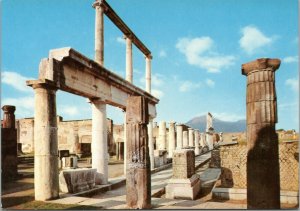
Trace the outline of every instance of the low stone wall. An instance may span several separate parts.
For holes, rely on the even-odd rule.
[[[228,188],[247,188],[247,182],[246,180],[247,176],[246,172],[247,152],[247,144],[236,144],[234,145],[224,145],[220,146],[220,154],[222,171],[220,179],[221,179],[221,187]],[[299,191],[299,174],[298,170],[299,166],[299,151],[298,153],[299,141],[292,141],[290,142],[283,142],[279,144],[280,174],[280,184],[281,190],[292,191]]]

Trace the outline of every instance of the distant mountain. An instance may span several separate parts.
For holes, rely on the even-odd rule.
[[[239,120],[234,122],[224,121],[214,118],[213,121],[213,126],[215,131],[218,132],[241,132],[246,131],[246,120]],[[186,125],[195,129],[199,129],[201,132],[205,131],[206,127],[206,115],[204,115],[202,116],[196,117],[190,120],[186,123]]]

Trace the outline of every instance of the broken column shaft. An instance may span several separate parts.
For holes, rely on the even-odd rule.
[[[275,86],[275,72],[280,66],[280,59],[272,59],[262,58],[242,65],[242,74],[247,76],[247,145],[248,149],[247,164],[247,205],[249,209],[280,209],[280,185],[279,166],[278,143],[278,138],[275,129],[275,125],[277,122],[277,105]]]
[[[149,114],[148,113],[148,105],[147,101],[144,97],[136,96],[132,96],[127,99],[127,116],[126,121],[127,125],[126,129],[127,139],[127,153],[126,166],[127,170],[126,175],[126,196],[127,206],[130,208],[137,208],[142,209],[151,207],[151,199],[150,162],[148,148],[148,142],[147,127]]]
[[[177,124],[176,127],[177,136],[176,137],[176,149],[182,149],[183,145],[183,125],[181,124]]]
[[[168,143],[168,157],[171,158],[173,157],[173,152],[175,149],[175,144],[176,146],[175,140],[176,142],[175,137],[175,122],[170,122],[169,125]]]

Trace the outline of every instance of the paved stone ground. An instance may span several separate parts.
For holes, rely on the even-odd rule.
[[[166,199],[164,194],[168,179],[170,179],[172,175],[172,166],[166,169],[152,174],[151,176],[152,196],[151,202],[154,209],[245,209],[247,204],[243,203],[230,201],[224,202],[216,202],[211,200],[211,190],[220,173],[220,169],[212,169],[208,168],[208,163],[206,163],[209,159],[211,155],[209,153],[196,157],[195,165],[197,169],[196,173],[200,175],[201,183],[201,191],[196,200],[190,200]],[[60,199],[48,201],[52,203],[86,205],[102,208],[100,209],[126,209],[126,185],[122,185],[115,189],[89,197],[72,196],[67,194],[63,195]],[[34,199],[33,182],[33,166],[29,168],[26,168],[20,164],[20,172],[23,172],[25,178],[17,181],[14,185],[8,184],[7,189],[1,199],[6,199],[6,208],[17,204],[15,199],[21,198],[17,203],[18,204],[23,203]],[[123,170],[123,164],[116,164],[108,167],[113,171],[116,169],[118,176]],[[114,180],[120,180],[121,177]]]

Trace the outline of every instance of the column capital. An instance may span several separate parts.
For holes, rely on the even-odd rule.
[[[272,68],[273,71],[276,71],[279,67],[281,63],[281,60],[279,59],[264,58],[260,58],[253,61],[243,64],[242,63],[241,71],[242,69],[242,74],[247,76],[247,75],[253,71],[261,70],[269,68]]]
[[[145,59],[152,60],[153,58],[152,54],[147,54],[149,55],[144,55],[145,57]]]
[[[123,37],[125,40],[128,39],[132,42],[133,42],[133,37],[130,33],[129,35],[124,34]]]
[[[2,108],[3,111],[9,113],[14,113],[16,109],[16,107],[12,105],[4,105]]]
[[[39,79],[37,80],[27,80],[26,83],[27,86],[31,86],[34,89],[39,88],[43,88],[56,91],[59,88],[56,85],[56,83],[47,79]]]
[[[105,10],[108,10],[107,6],[105,4],[105,0],[95,0],[95,1],[92,5],[93,8],[100,7],[101,7]]]

